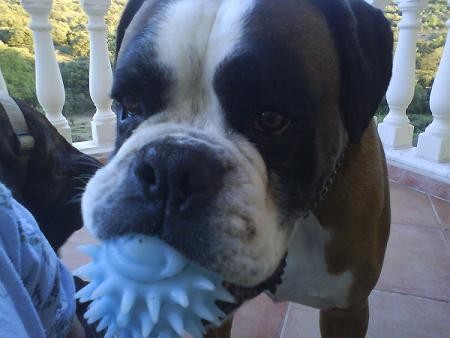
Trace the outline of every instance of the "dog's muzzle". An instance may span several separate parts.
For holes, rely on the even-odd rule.
[[[222,276],[233,290],[239,301],[244,301],[275,283],[264,287],[259,286],[270,277],[281,273],[274,273],[283,257],[286,234],[279,225],[277,209],[268,188],[264,163],[255,148],[240,138],[229,139],[220,134],[202,132],[162,125],[157,125],[147,129],[141,128],[122,146],[108,165],[97,173],[89,183],[83,198],[83,215],[87,228],[102,241],[132,233],[136,233],[157,236],[180,252],[190,260],[207,269]]]
[[[224,168],[219,158],[206,146],[199,144],[186,144],[175,139],[154,142],[141,149],[131,165],[134,178],[142,189],[145,199],[152,208],[155,215],[158,220],[154,229],[148,229],[153,233],[158,234],[171,233],[179,222],[180,218],[189,218],[200,212],[209,201],[214,198],[220,188],[224,172]]]
[[[116,212],[110,213],[98,211],[102,224],[109,223],[106,230],[108,238],[128,233],[141,233],[160,236],[173,245],[178,241],[186,244],[190,233],[195,229],[200,230],[208,216],[208,207],[221,189],[225,168],[217,154],[206,145],[191,142],[185,139],[167,137],[162,139],[153,141],[138,151],[130,163],[126,181],[121,186],[117,194],[121,196],[119,205],[115,207]]]

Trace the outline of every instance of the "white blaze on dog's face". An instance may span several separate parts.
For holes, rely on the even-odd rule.
[[[132,232],[159,236],[192,260],[219,274],[227,281],[244,286],[254,286],[268,279],[275,271],[284,257],[292,227],[315,197],[318,189],[331,173],[347,139],[344,117],[341,111],[339,58],[325,18],[317,1],[301,0],[130,0],[118,29],[118,52],[112,92],[118,117],[118,133],[115,156],[89,183],[82,202],[84,221],[91,232],[102,240]],[[351,34],[343,31],[343,39],[355,34],[352,29]]]

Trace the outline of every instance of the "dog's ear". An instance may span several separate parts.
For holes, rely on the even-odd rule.
[[[351,142],[358,142],[374,115],[378,106],[386,91],[392,74],[393,50],[393,37],[390,24],[381,11],[361,0],[315,0],[316,4],[321,8],[327,20],[332,34],[336,42],[336,48],[340,59],[341,79],[341,109]]]
[[[129,0],[122,15],[117,29],[116,46],[116,56],[115,54],[116,61],[126,31],[132,20],[143,4],[147,0]]]

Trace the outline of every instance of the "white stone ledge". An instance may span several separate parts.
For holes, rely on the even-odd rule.
[[[107,157],[114,150],[114,146],[113,144],[109,144],[99,145],[95,142],[93,141],[86,141],[82,142],[78,142],[71,144],[75,147],[82,152],[86,154],[94,157],[103,159]]]
[[[404,149],[392,149],[384,148],[386,157],[389,162],[394,165],[440,181],[449,184],[450,182],[450,163],[443,163],[433,162],[416,156],[417,149],[416,146]]]

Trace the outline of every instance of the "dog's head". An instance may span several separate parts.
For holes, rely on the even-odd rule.
[[[159,236],[195,262],[219,274],[228,282],[250,287],[257,285],[273,274],[285,254],[291,230],[332,172],[347,143],[359,141],[387,87],[391,72],[392,54],[392,37],[389,24],[381,12],[360,1],[328,0],[131,0],[127,6],[118,31],[118,51],[112,92],[118,117],[118,136],[114,158],[89,183],[83,198],[83,214],[86,226],[99,238],[106,239],[128,233],[142,233]]]
[[[50,123],[43,114],[37,111],[23,101],[17,100],[18,106],[23,113],[30,133],[34,140],[34,146],[29,155],[25,160],[21,155],[19,140],[10,122],[4,107],[0,103],[0,182],[4,183],[12,192],[15,198],[21,202],[35,217],[44,234],[54,249],[58,250],[70,236],[74,232],[82,227],[82,223],[80,203],[82,193],[88,180],[101,165],[98,161],[80,152],[66,141]]]

